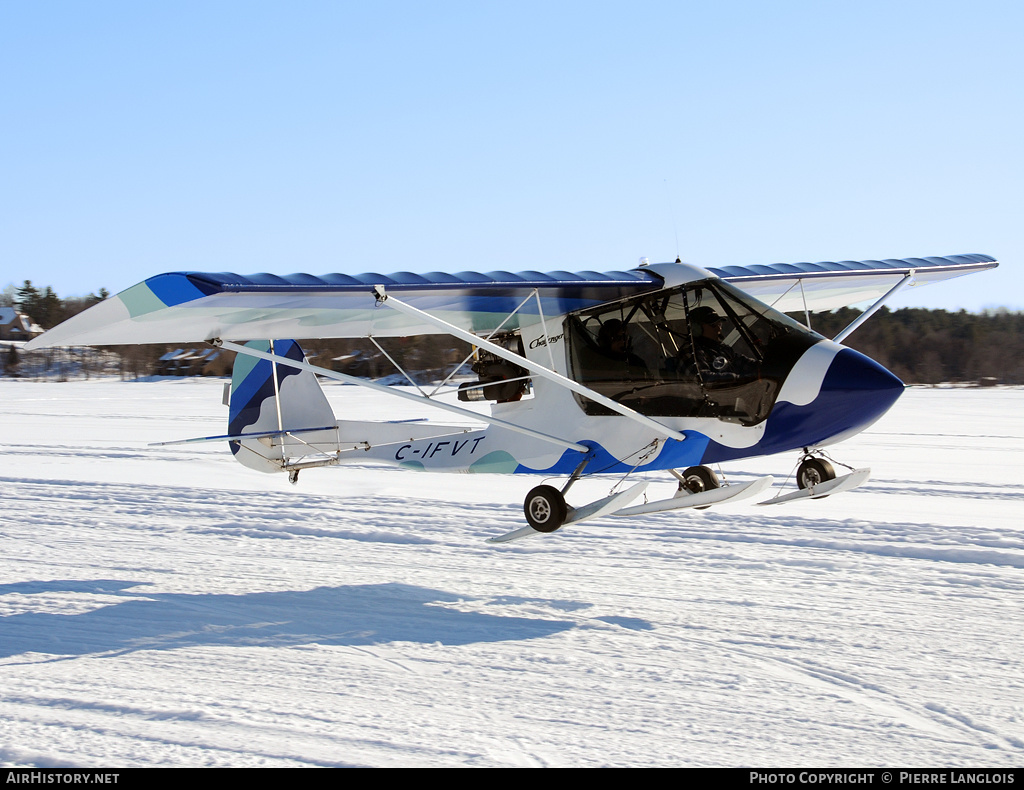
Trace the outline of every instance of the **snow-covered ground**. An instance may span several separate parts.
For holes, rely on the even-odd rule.
[[[602,520],[500,548],[483,540],[522,525],[521,500],[536,478],[441,476],[359,467],[305,471],[298,485],[241,468],[222,444],[148,448],[147,442],[221,433],[227,420],[219,381],[0,383],[0,766],[517,765],[1020,766],[1024,761],[1024,389],[910,390],[885,419],[833,452],[840,461],[875,470],[863,489],[819,501]],[[406,417],[415,409],[351,387],[326,387],[340,418]],[[735,481],[769,472],[784,479],[796,460],[793,454],[725,467]],[[604,495],[609,481],[583,481],[569,501]]]

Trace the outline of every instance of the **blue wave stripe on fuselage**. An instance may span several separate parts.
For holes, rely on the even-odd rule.
[[[875,361],[851,349],[844,348],[835,356],[823,381],[818,395],[811,403],[799,406],[786,402],[777,402],[769,415],[762,439],[753,447],[735,448],[710,441],[701,463],[710,464],[820,445],[834,437],[865,428],[884,414],[903,393],[904,383]]]
[[[808,404],[800,406],[787,402],[777,402],[768,417],[762,438],[755,445],[744,447],[730,447],[719,443],[696,431],[684,431],[686,442],[668,440],[655,460],[639,470],[679,468],[700,464],[709,464],[773,454],[795,449],[820,445],[835,437],[865,428],[884,414],[903,393],[904,384],[876,361],[845,347],[833,358],[816,398]],[[622,462],[613,457],[599,442],[583,440],[581,444],[594,448],[595,456],[585,470],[584,475],[603,473],[624,473],[630,470],[642,451]],[[580,454],[567,450],[552,467],[541,469],[520,465],[515,472],[526,474],[570,474],[580,462]]]
[[[639,467],[636,471],[657,470],[689,466],[699,463],[710,439],[703,434],[695,431],[683,431],[686,441],[667,439],[656,459]],[[584,470],[584,475],[624,473],[633,470],[638,460],[645,452],[647,448],[640,448],[630,457],[620,460],[614,456],[598,442],[590,440],[582,440],[578,442],[592,449],[593,457]],[[549,474],[553,475],[572,474],[582,459],[581,453],[566,449],[555,464],[547,468],[534,468],[521,464],[515,470],[515,474]],[[607,419],[626,419],[610,417]]]

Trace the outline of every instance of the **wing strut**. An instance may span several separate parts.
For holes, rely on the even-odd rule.
[[[457,406],[389,387],[352,376],[291,359],[286,357],[264,352],[220,338],[207,340],[211,345],[283,365],[309,371],[322,376],[361,386],[393,396],[424,403],[469,418],[488,423],[544,441],[583,453],[588,453],[592,450],[586,446],[528,428],[494,417],[476,412]]]
[[[869,318],[892,296],[907,286],[913,284],[915,271],[911,270],[898,282],[888,291],[866,310],[845,328],[838,333],[833,339],[834,342],[840,343],[865,321]]]
[[[407,315],[411,315],[445,330],[450,334],[472,344],[485,349],[496,355],[530,371],[541,378],[545,378],[600,404],[655,431],[660,435],[682,441],[686,439],[685,435],[657,421],[643,415],[587,387],[557,373],[541,364],[530,360],[456,326],[386,294],[383,286],[378,285],[374,287],[379,302]]]

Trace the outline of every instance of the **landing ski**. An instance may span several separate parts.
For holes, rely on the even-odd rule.
[[[670,499],[656,501],[621,509],[614,513],[615,516],[630,516],[688,508],[705,507],[739,501],[755,496],[771,486],[774,481],[773,476],[769,475],[742,485],[731,485],[696,493],[683,494]]]
[[[561,526],[580,523],[585,520],[592,520],[615,512],[641,495],[647,488],[648,482],[640,482],[621,492],[599,500],[577,509],[571,509],[566,520]],[[487,539],[486,542],[494,544],[511,542],[533,536],[552,533],[543,533],[535,530],[529,525],[505,534]]]
[[[870,476],[870,467],[855,470],[849,474],[829,480],[815,486],[793,492],[757,503],[757,505],[774,505],[797,500],[822,498],[858,487],[868,480]]]

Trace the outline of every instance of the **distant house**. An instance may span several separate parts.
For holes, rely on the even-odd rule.
[[[215,348],[199,349],[183,349],[179,348],[166,353],[159,358],[155,371],[157,375],[174,376],[194,376],[207,374],[207,367],[220,356],[220,352]]]
[[[26,341],[43,333],[43,329],[38,325],[32,323],[29,317],[16,311],[14,307],[0,307],[0,340],[11,341]]]

